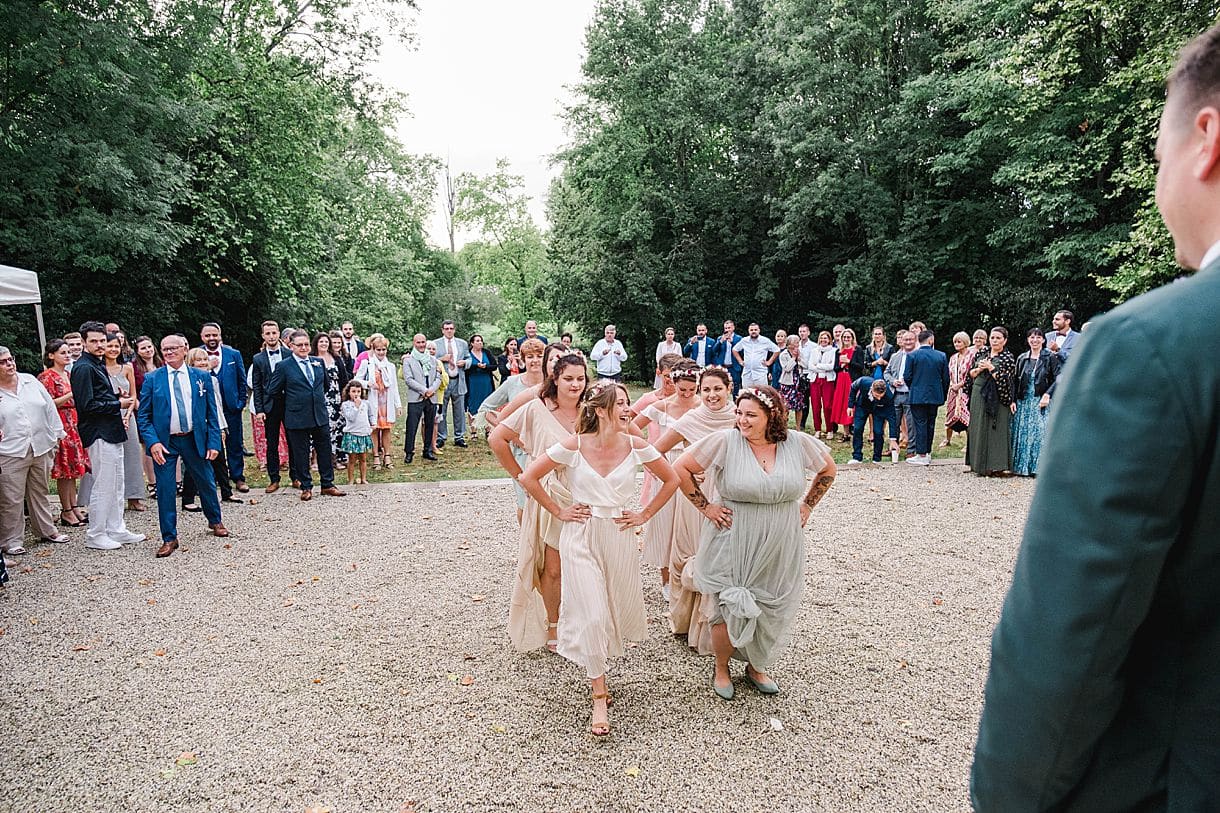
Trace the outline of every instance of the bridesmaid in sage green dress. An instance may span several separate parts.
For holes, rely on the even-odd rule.
[[[746,679],[762,694],[777,694],[780,687],[765,673],[785,647],[802,598],[805,555],[804,523],[834,481],[836,469],[828,447],[806,433],[788,432],[786,409],[778,392],[766,386],[743,388],[737,398],[737,427],[713,433],[694,444],[675,464],[683,493],[710,520],[693,564],[695,584],[703,595],[701,611],[710,622],[715,653],[714,692],[723,699],[732,699],[735,692],[729,669],[730,658],[746,661]],[[709,503],[694,478],[705,471],[714,471],[722,504]],[[813,485],[806,488],[806,473],[813,473]]]

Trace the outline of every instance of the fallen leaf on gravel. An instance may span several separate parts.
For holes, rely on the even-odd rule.
[[[224,543],[223,548],[227,550],[232,548],[232,545],[229,543]]]
[[[172,769],[165,769],[160,772],[160,777],[167,779],[172,778],[176,775],[177,771],[171,768]]]
[[[472,685],[475,681],[474,677],[470,674],[466,674],[459,681],[462,686],[468,686]]]
[[[102,578],[102,574],[91,575],[86,577],[86,580],[92,583],[97,581]]]
[[[451,682],[456,683],[458,679],[458,675],[454,673],[447,673],[447,679]]]
[[[944,602],[943,598],[939,597],[934,597],[932,600],[932,604],[935,606],[941,606]]]
[[[398,813],[417,813],[416,801],[407,801],[399,809]]]
[[[306,806],[304,813],[332,813],[332,808],[319,805],[312,805],[307,807]]]
[[[39,619],[36,617],[30,617],[28,622],[32,625],[36,625],[39,623]]]
[[[891,501],[894,499],[892,495],[888,495],[883,497],[883,500],[887,501]]]
[[[627,776],[636,777],[639,775],[640,771],[639,767],[635,766],[632,766],[625,769],[624,772]]]
[[[468,653],[464,654],[464,660],[469,661],[478,659],[476,655]]]
[[[907,660],[903,659],[899,659],[899,669],[906,669],[909,665]]]
[[[458,550],[469,550],[471,546],[468,541],[464,541],[458,545]]]
[[[869,490],[871,492],[877,492],[880,490],[876,487],[870,487]]]
[[[912,724],[910,720],[904,719],[898,721],[901,728],[910,728]]]
[[[356,571],[357,569],[357,564],[352,562],[349,566],[349,571]]]
[[[91,648],[87,645],[79,644],[73,647],[72,651],[76,652],[87,651]]]
[[[34,572],[32,567],[26,566],[21,568],[19,572],[23,574],[30,574]]]
[[[177,759],[175,763],[178,766],[185,766],[196,765],[198,762],[197,755],[193,752],[182,752]]]
[[[355,603],[351,605],[350,609],[353,610],[359,609],[361,605],[359,603]]]
[[[503,734],[507,732],[507,730],[505,726],[501,724],[495,724],[491,726],[494,733]]]
[[[626,648],[633,649],[638,647],[638,643],[634,641],[626,641]]]
[[[480,602],[485,600],[486,596],[482,594],[474,594],[470,596],[473,602]]]
[[[6,634],[6,628],[0,627],[0,636],[2,636]]]
[[[138,586],[149,586],[153,584],[153,580],[149,578],[142,578],[137,581]]]
[[[255,499],[250,499],[247,501],[249,505],[255,505],[259,504],[259,500]]]
[[[282,607],[289,607],[294,605],[294,599],[288,598],[283,600]]]
[[[35,553],[35,557],[42,558],[48,557],[52,555],[52,552],[49,550],[42,550]]]
[[[311,581],[316,583],[316,582],[320,581],[320,576],[314,576],[311,579]]]
[[[783,730],[783,724],[778,718],[772,717],[768,719],[771,730],[779,732]]]
[[[151,599],[147,599],[146,604],[150,606],[156,605],[157,602],[156,599],[149,598]]]
[[[425,515],[420,517],[421,520],[430,520],[433,518],[429,515]]]
[[[312,683],[315,684],[320,684],[323,682],[321,678],[320,677],[316,677],[312,679]]]

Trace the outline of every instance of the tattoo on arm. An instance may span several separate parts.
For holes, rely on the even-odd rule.
[[[685,496],[697,509],[701,511],[707,507],[710,503],[706,496],[702,493],[698,483],[694,483],[692,491],[685,492]]]
[[[816,478],[811,487],[804,500],[805,504],[812,508],[816,506],[825,495],[833,483],[835,478],[830,475],[821,475]]]

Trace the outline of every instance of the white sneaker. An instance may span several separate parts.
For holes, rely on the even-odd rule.
[[[120,543],[108,537],[100,537],[86,540],[84,547],[96,550],[116,550],[122,547]]]
[[[126,530],[112,535],[111,538],[122,544],[132,544],[144,541],[147,539],[146,535],[134,533]]]
[[[908,465],[929,466],[931,461],[929,455],[917,455],[907,460]]]
[[[848,461],[847,460],[847,465],[857,465],[861,464],[862,461],[853,458]]]

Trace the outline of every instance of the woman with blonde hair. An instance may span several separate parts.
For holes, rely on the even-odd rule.
[[[965,384],[974,360],[976,351],[970,335],[960,330],[953,338],[953,344],[956,351],[949,359],[950,386],[947,393],[945,423],[946,434],[944,440],[939,444],[940,448],[948,447],[955,432],[962,433],[966,431],[970,423],[969,396]]]
[[[560,526],[558,544],[564,571],[557,640],[557,653],[583,667],[590,682],[593,707],[590,733],[601,737],[610,733],[606,676],[609,659],[624,655],[624,641],[646,639],[647,624],[634,536],[622,532],[646,523],[670,499],[679,482],[669,463],[648,443],[627,433],[630,421],[628,390],[620,383],[600,380],[587,391],[581,404],[575,434],[547,448],[520,477],[524,489]],[[651,500],[639,512],[627,509],[634,496],[636,470],[642,464],[661,482]],[[561,505],[543,485],[543,479],[555,473],[567,482],[571,502]]]
[[[373,434],[373,470],[383,468],[392,469],[393,465],[390,454],[391,434],[401,408],[401,401],[397,381],[397,368],[388,358],[389,341],[381,334],[374,334],[367,339],[367,356],[359,366],[353,379],[362,382],[377,418]]]

